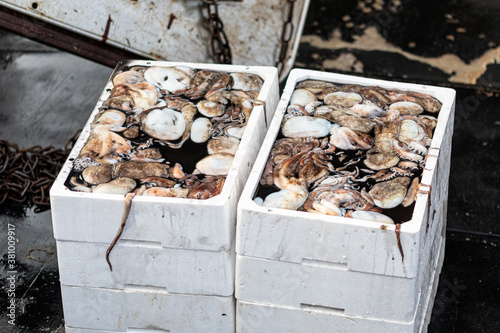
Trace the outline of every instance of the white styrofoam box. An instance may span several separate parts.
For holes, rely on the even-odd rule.
[[[412,319],[407,322],[360,316],[349,315],[337,308],[320,306],[315,304],[302,303],[297,306],[276,305],[284,295],[279,293],[270,294],[274,299],[274,304],[244,301],[238,298],[236,308],[236,331],[240,333],[267,332],[294,332],[298,333],[317,332],[403,332],[407,333],[426,332],[431,316],[431,312],[438,285],[439,276],[444,258],[444,238],[436,237],[435,252],[436,259],[433,266],[429,267],[432,273],[428,275],[429,279],[422,290]],[[373,285],[374,288],[381,288],[387,291],[386,297],[392,301],[397,299],[401,295],[396,286]],[[383,306],[390,306],[390,302],[385,301]],[[330,279],[329,283],[339,283]]]
[[[121,289],[137,286],[151,286],[169,293],[181,294],[232,296],[234,292],[234,249],[226,251],[202,251],[164,248],[158,244],[132,241],[119,241],[111,253],[110,258],[113,265],[113,271],[109,269],[105,256],[109,244],[57,241],[58,260],[61,284],[69,286]]]
[[[84,329],[101,331],[126,332],[137,330],[154,330],[162,332],[225,332],[230,333],[234,332],[235,318],[235,302],[234,297],[227,297],[171,294],[154,288],[138,287],[119,290],[97,288],[61,286],[64,310],[65,325],[73,329]]]
[[[259,149],[269,123],[278,102],[278,81],[276,68],[167,62],[134,60],[120,62],[115,70],[115,73],[125,66],[175,66],[182,65],[197,69],[205,69],[226,72],[240,72],[258,74],[264,82],[257,100],[264,103],[255,103],[254,107],[222,191],[218,196],[205,200],[200,200],[181,198],[135,197],[121,239],[159,243],[163,247],[213,251],[228,251],[234,239],[236,218],[236,204]],[[112,84],[109,80],[97,104],[67,160],[50,190],[54,235],[57,240],[102,243],[110,244],[119,229],[124,208],[124,199],[122,195],[74,192],[68,189],[64,184],[72,168],[72,159],[76,158],[89,136],[90,124],[104,101],[108,96]]]
[[[298,263],[310,260],[343,266],[346,270],[399,277],[416,278],[423,253],[429,251],[435,234],[443,231],[445,227],[451,144],[455,104],[455,91],[447,88],[370,79],[339,74],[295,69],[290,74],[277,110],[238,204],[238,216],[236,250],[239,255]],[[253,198],[270,151],[279,131],[283,116],[296,83],[307,79],[322,80],[340,84],[354,84],[392,89],[409,90],[429,94],[438,99],[442,105],[422,176],[420,189],[411,221],[403,223],[400,230],[401,253],[399,249],[394,225],[383,226],[379,223],[367,221],[273,208],[262,207],[254,202]]]
[[[430,245],[433,250],[425,252],[419,266],[418,275],[413,278],[398,277],[351,271],[347,270],[345,266],[310,260],[305,260],[300,264],[281,261],[249,257],[237,255],[236,263],[237,267],[235,295],[238,300],[249,302],[296,308],[301,308],[305,305],[311,307],[326,309],[333,309],[349,316],[404,322],[413,322],[417,310],[421,307],[425,292],[433,281],[433,275],[443,253],[439,252],[444,241],[444,236],[440,233],[436,233]]]

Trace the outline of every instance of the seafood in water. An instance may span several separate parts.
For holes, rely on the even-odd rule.
[[[308,193],[306,181],[300,174],[300,162],[307,152],[306,152],[292,156],[282,161],[274,168],[273,175],[273,179],[274,183],[281,191],[272,194],[266,197],[262,206],[269,207],[283,208],[288,207],[297,207],[295,208],[286,208],[289,209],[296,209],[302,205],[307,198]],[[280,199],[286,200],[280,203]]]
[[[332,126],[332,125],[329,121],[325,119],[308,116],[292,117],[286,121],[282,128],[282,132],[284,136],[289,137],[299,138],[306,137],[325,137],[329,132]]]
[[[113,87],[108,98],[103,104],[108,107],[123,110],[147,109],[153,107],[158,102],[159,95],[154,85],[147,82],[142,82],[135,84],[120,84]]]
[[[192,75],[192,69],[185,67],[162,67],[154,66],[149,68],[144,71],[144,79],[153,84],[163,91],[163,93],[169,93],[175,95],[177,95],[185,91],[189,88],[190,80],[190,75]]]
[[[92,123],[89,138],[74,163],[72,173],[68,178],[67,183],[71,190],[122,193],[124,187],[130,192],[142,185],[145,189],[136,193],[162,196],[171,195],[187,197],[186,190],[193,190],[193,183],[200,182],[200,189],[194,197],[205,199],[221,192],[208,190],[211,179],[221,187],[232,162],[263,81],[258,75],[250,73],[229,73],[207,70],[199,70],[184,66],[167,67],[155,66],[137,66],[119,72],[112,77],[113,86]],[[171,167],[172,149],[180,149],[189,138],[195,145],[206,144],[207,155],[192,166],[193,170],[185,170],[179,162]],[[127,184],[118,191],[117,184]],[[177,190],[163,190],[173,188]]]
[[[221,193],[223,186],[225,182],[225,177],[207,176],[200,181],[196,181],[194,184],[190,185],[189,192],[187,197],[191,199],[207,199],[215,196]]]
[[[232,137],[237,139],[241,139],[243,136],[244,132],[246,128],[246,125],[240,125],[238,124],[237,126],[227,127],[225,130],[225,134],[226,132],[227,136]]]
[[[368,193],[374,202],[377,206],[386,209],[393,208],[401,204],[405,197],[407,192],[408,186],[411,182],[410,178],[406,177],[397,177],[392,180],[376,183],[373,187]]]
[[[344,108],[348,108],[352,107],[357,104],[361,103],[363,99],[359,94],[355,93],[345,92],[341,91],[337,91],[329,94],[324,97],[324,103],[327,105],[333,105],[338,106]]]
[[[441,104],[438,100],[433,97],[429,95],[415,92],[407,91],[402,91],[394,89],[394,90],[388,92],[387,96],[390,100],[393,103],[405,101],[408,102],[412,102],[418,104],[424,108],[424,110],[429,112],[434,113],[438,112],[441,108]]]
[[[207,145],[207,150],[210,155],[218,153],[226,153],[230,154],[235,155],[238,148],[240,142],[237,138],[229,136],[219,136],[210,140]]]
[[[183,133],[182,133],[180,142],[175,144],[166,140],[162,141],[167,144],[171,148],[178,149],[182,147],[183,143],[190,137],[191,129],[194,120],[197,112],[197,108],[192,102],[184,100],[176,98],[167,102],[167,107],[172,109],[177,110],[182,114],[184,121],[185,127]]]
[[[247,117],[236,107],[228,107],[223,115],[219,117],[215,117],[211,118],[212,125],[211,132],[212,137],[216,137],[224,135],[228,135],[227,131],[231,128],[238,128],[246,126]]]
[[[199,112],[206,117],[210,117],[209,118],[223,115],[225,110],[225,106],[222,104],[213,101],[205,100],[200,100],[202,101],[198,102],[196,106]]]
[[[140,178],[139,180],[141,184],[146,185],[147,188],[156,187],[172,188],[173,187],[177,184],[177,182],[173,180],[161,177],[156,177],[152,176],[154,177],[150,177]]]
[[[334,84],[330,82],[321,81],[317,80],[305,80],[297,83],[296,89],[304,89],[308,90],[314,94],[318,100],[323,100],[325,96],[333,92],[339,91],[339,88]]]
[[[316,102],[317,98],[315,94],[306,89],[296,89],[292,94],[290,98],[290,104],[293,105],[298,105],[303,107],[308,104],[312,102]]]
[[[230,75],[233,81],[232,89],[246,91],[260,91],[261,87],[262,87],[263,83],[262,79],[258,75],[247,73],[231,73]]]
[[[163,162],[164,160],[160,151],[156,148],[135,148],[137,149],[130,154],[129,154],[128,158],[135,161],[150,162]]]
[[[120,155],[126,155],[130,153],[132,148],[131,142],[125,139],[121,136],[113,132],[102,126],[100,126],[95,128],[84,147],[83,147],[77,160],[81,160],[87,158],[91,160],[90,164],[113,163],[121,159]]]
[[[96,126],[101,128],[105,128],[111,131],[117,132],[125,130],[123,126],[126,121],[126,116],[123,112],[116,110],[112,109],[108,109],[100,112],[96,117],[91,126],[91,128],[95,128]]]
[[[424,112],[424,108],[420,105],[412,102],[395,102],[397,103],[393,103],[389,106],[389,110],[396,111],[401,115],[410,115],[415,116],[420,114]]]
[[[275,166],[279,164],[288,158],[301,153],[311,151],[319,147],[324,148],[328,144],[326,140],[321,141],[312,137],[306,137],[304,138],[282,138],[275,142],[271,151],[266,167],[266,169],[261,178],[260,183],[263,185],[272,185],[274,182],[273,175]]]
[[[223,73],[219,73],[206,70],[200,70],[194,74],[191,79],[189,85],[189,89],[182,94],[189,98],[194,99],[198,99],[203,97],[207,97],[220,91],[228,87],[231,83],[231,77],[227,74]]]
[[[166,164],[151,162],[129,161],[125,161],[123,162],[119,162],[114,165],[113,172],[113,178],[126,177],[134,179],[139,179],[147,177],[169,177],[169,166]]]
[[[162,140],[176,140],[181,138],[187,127],[186,123],[183,116],[180,112],[167,108],[160,109],[156,109],[147,114],[142,123],[141,129],[151,137]]]
[[[417,177],[413,179],[405,197],[401,203],[403,207],[407,207],[411,205],[416,199],[420,183],[420,181],[418,177]]]
[[[209,155],[201,160],[196,164],[196,168],[195,173],[197,172],[202,174],[218,176],[219,175],[226,175],[231,167],[234,155],[226,153],[217,153]]]
[[[296,87],[296,90],[301,89],[306,89],[310,91],[315,94],[321,93],[325,91],[326,90],[335,89],[335,92],[339,90],[337,86],[333,83],[319,80],[306,80],[299,82]]]
[[[186,175],[183,170],[182,166],[178,163],[176,163],[172,169],[170,173],[172,177],[173,178],[177,180],[186,178]]]
[[[378,170],[387,169],[395,165],[399,162],[399,158],[394,150],[393,142],[397,135],[397,125],[393,123],[386,123],[384,124],[379,124],[375,126],[375,130],[374,147],[367,151],[364,163],[366,166],[374,170]]]
[[[85,182],[89,184],[96,185],[109,182],[112,178],[112,168],[111,164],[103,164],[99,165],[95,165],[89,166],[82,171],[82,177]]]
[[[237,149],[263,82],[258,75],[247,73],[228,73],[205,70],[197,70],[184,66],[169,67],[151,66],[137,66],[118,73],[112,78],[113,86],[92,123],[89,137],[76,160],[66,182],[68,188],[74,191],[120,195],[125,196],[124,203],[125,207],[120,228],[106,252],[106,259],[111,270],[110,253],[123,232],[134,197],[143,196],[198,199],[203,200],[219,195],[222,191],[227,174],[230,170]],[[182,151],[182,145],[191,138],[190,149],[204,144],[210,155],[197,161],[195,170],[185,170],[182,165],[190,151]],[[194,163],[187,158],[187,164]]]
[[[130,178],[124,177],[118,177],[106,183],[102,183],[92,188],[92,192],[94,193],[117,194],[124,195],[133,190],[137,185],[135,180]]]
[[[316,108],[313,116],[326,119],[341,126],[346,127],[358,132],[367,133],[371,132],[375,124],[372,120],[362,117],[350,109],[346,109],[338,110],[331,106],[323,105]]]
[[[333,125],[330,131],[330,144],[334,147],[346,150],[354,150],[356,149],[365,150],[369,149],[373,147],[373,138],[369,135],[365,133],[356,132],[349,128],[338,125]]]
[[[210,133],[211,127],[212,124],[208,118],[202,117],[200,117],[195,120],[192,122],[190,137],[193,142],[200,143],[206,142],[210,137]]]
[[[354,218],[388,224],[396,224],[391,214],[394,207],[411,207],[418,192],[420,175],[423,171],[423,165],[438,119],[425,113],[438,111],[442,104],[434,98],[425,94],[374,87],[366,87],[355,85],[341,85],[315,80],[305,80],[297,84],[283,118],[281,126],[281,137],[277,139],[271,150],[259,183],[265,191],[258,190],[255,202],[265,207],[292,209],[314,213]]]
[[[286,189],[283,189],[277,192],[272,193],[266,197],[261,206],[272,208],[279,208],[283,209],[296,210],[301,207],[307,198],[308,194],[307,189],[298,187],[294,191]]]
[[[388,216],[384,214],[372,211],[363,211],[357,210],[359,211],[353,211],[349,216],[355,219],[373,221],[388,224],[394,224],[394,220]]]
[[[182,198],[186,198],[188,195],[189,191],[188,189],[180,188],[173,188],[157,187],[153,187],[148,189],[147,189],[140,195],[145,196],[166,197]]]
[[[112,81],[114,86],[121,84],[136,84],[144,81],[145,80],[143,72],[131,70],[129,70],[118,74],[117,75],[113,77]]]

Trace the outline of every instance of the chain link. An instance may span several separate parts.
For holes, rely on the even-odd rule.
[[[218,0],[202,0],[205,5],[208,14],[209,24],[210,38],[209,49],[210,56],[214,59],[215,63],[220,64],[232,64],[232,58],[231,51],[227,37],[224,31],[224,27],[222,22],[218,14]]]
[[[285,18],[283,27],[281,35],[279,50],[279,56],[276,65],[279,74],[281,75],[284,68],[284,65],[287,54],[289,44],[293,36],[294,29],[293,18],[294,7],[296,0],[287,0],[287,6]]]
[[[218,0],[202,0],[208,13],[210,37],[209,50],[210,56],[214,59],[215,63],[222,64],[232,64],[232,58],[231,51],[227,37],[224,31],[224,26],[218,14]],[[284,22],[280,39],[278,60],[276,64],[279,74],[283,71],[289,45],[293,37],[294,31],[293,15],[296,0],[287,0],[287,5]]]

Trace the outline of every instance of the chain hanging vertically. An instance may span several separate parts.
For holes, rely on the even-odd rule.
[[[281,35],[279,50],[279,56],[276,65],[280,76],[283,70],[289,44],[293,36],[294,28],[293,20],[294,6],[296,0],[287,0],[287,6],[285,14],[285,18],[283,27]]]
[[[215,63],[220,64],[232,64],[232,57],[230,48],[228,40],[226,35],[224,31],[224,27],[222,22],[218,14],[218,0],[202,0],[206,8],[208,13],[209,25],[210,37],[209,50],[210,56],[214,59]]]

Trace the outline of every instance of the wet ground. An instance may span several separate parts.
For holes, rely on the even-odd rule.
[[[500,224],[497,217],[500,210],[500,178],[498,166],[500,161],[500,31],[497,18],[500,13],[500,2],[493,0],[372,0],[342,1],[312,0],[295,65],[297,67],[450,87],[457,90],[455,125],[452,150],[445,259],[428,332],[498,332],[500,325]],[[0,31],[0,139],[16,143],[23,148],[38,145],[62,148],[70,137],[84,124],[113,69],[29,40],[6,31]],[[63,318],[54,241],[49,211],[38,213],[13,207],[1,207],[0,212],[2,279],[3,291],[0,295],[0,332],[63,332]],[[15,299],[19,302],[15,328],[8,323],[9,279],[12,274],[15,278]],[[17,241],[15,247],[16,265],[13,269],[8,266],[8,228],[13,225]]]

